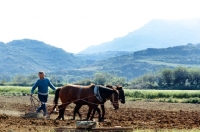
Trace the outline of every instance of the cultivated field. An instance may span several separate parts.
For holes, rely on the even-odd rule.
[[[129,127],[133,127],[135,131],[171,131],[200,131],[200,104],[182,103],[173,103],[161,102],[155,98],[149,99],[145,97],[138,101],[127,101],[126,104],[120,104],[120,109],[117,111],[113,110],[110,102],[106,102],[106,121],[99,124],[102,127],[109,127],[118,126]],[[21,92],[17,91],[20,93],[13,95],[11,91],[9,95],[2,94],[0,97],[0,131],[4,131],[6,132],[10,130],[15,132],[18,131],[53,131],[55,127],[63,127],[61,126],[75,127],[75,121],[71,121],[72,113],[74,106],[73,104],[68,107],[65,112],[66,121],[60,121],[54,120],[57,116],[56,114],[52,115],[50,120],[44,119],[25,119],[20,117],[30,110],[30,101],[29,96],[19,96]],[[186,91],[191,98],[198,98],[193,95],[199,91]],[[81,110],[83,117],[85,117],[88,109],[85,105]],[[48,104],[48,110],[52,107],[53,96],[50,96]],[[150,92],[150,91],[140,91],[141,93]],[[126,91],[126,95],[129,93],[133,91]],[[153,91],[156,96],[156,92],[159,93],[159,91]],[[165,91],[168,95],[171,91]],[[179,91],[174,91],[179,95],[180,95]],[[171,93],[172,96],[174,92]],[[128,98],[131,97],[127,95]]]

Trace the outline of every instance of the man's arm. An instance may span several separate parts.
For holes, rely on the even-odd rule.
[[[38,80],[33,86],[31,90],[31,96],[33,94],[35,89],[39,86],[37,84]]]
[[[49,79],[49,86],[52,90],[56,90],[55,86],[53,86],[53,85],[50,81]]]

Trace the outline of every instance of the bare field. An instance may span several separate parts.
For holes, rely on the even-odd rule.
[[[128,101],[125,105],[121,104],[120,109],[116,111],[112,109],[109,101],[106,105],[106,121],[99,124],[101,128],[102,127],[111,127],[115,126],[132,127],[136,130],[150,130],[154,131],[163,130],[188,130],[194,129],[198,131],[200,127],[200,105],[196,104],[170,103],[155,102],[133,101],[135,102]],[[28,96],[0,96],[0,131],[4,131],[6,132],[10,130],[15,131],[13,132],[20,131],[53,131],[55,127],[63,127],[61,126],[75,127],[75,121],[71,121],[72,113],[74,106],[73,104],[67,107],[65,112],[65,116],[66,120],[64,121],[60,121],[54,120],[57,116],[56,114],[52,115],[50,120],[44,119],[25,119],[20,117],[30,110],[30,100]],[[83,117],[85,117],[88,109],[85,105],[81,110]],[[49,100],[48,109],[51,109],[53,96],[50,96]]]

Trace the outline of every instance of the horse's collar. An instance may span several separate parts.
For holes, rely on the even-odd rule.
[[[102,102],[103,102],[103,100],[100,94],[99,90],[99,86],[97,85],[95,85],[94,90],[94,94],[99,101]]]

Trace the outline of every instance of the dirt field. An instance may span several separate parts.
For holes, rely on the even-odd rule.
[[[147,102],[137,101],[135,102],[128,102],[124,105],[120,105],[120,109],[117,111],[113,110],[109,101],[106,105],[106,121],[99,124],[102,127],[120,126],[127,127],[132,127],[135,129],[143,129],[141,130],[150,129],[156,130],[165,129],[195,129],[193,128],[199,129],[200,123],[200,104],[182,104],[178,103],[176,104],[153,102]],[[28,96],[23,96],[19,97],[13,96],[0,96],[0,131],[8,131],[12,132],[21,131],[48,131],[52,130],[53,131],[55,127],[60,127],[64,126],[75,127],[75,121],[71,121],[70,119],[72,116],[73,105],[70,105],[65,112],[65,116],[66,120],[62,121],[54,120],[57,116],[56,114],[52,115],[50,120],[44,119],[25,119],[21,117],[24,113],[29,111],[30,105],[30,101]],[[85,117],[88,109],[86,105],[85,107],[81,108],[81,112],[84,118]],[[53,97],[50,97],[48,107],[49,110],[51,108],[51,104]]]

